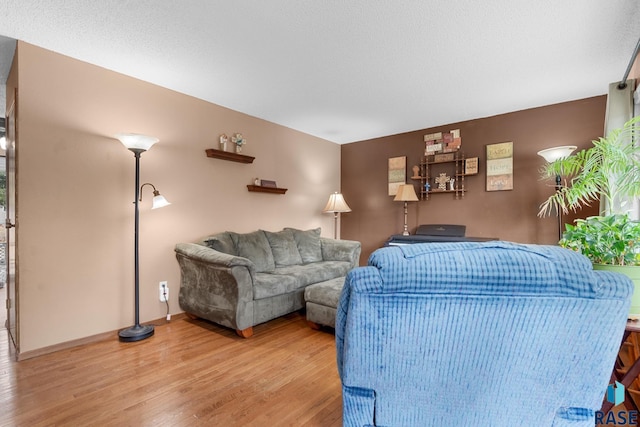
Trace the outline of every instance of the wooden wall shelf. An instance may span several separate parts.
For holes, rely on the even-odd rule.
[[[458,152],[446,153],[448,156],[442,160],[435,161],[436,156],[443,154],[425,156],[420,163],[420,176],[412,176],[411,179],[420,179],[420,189],[419,196],[420,200],[428,200],[431,195],[441,193],[453,193],[456,199],[462,199],[466,191],[465,186],[465,177],[473,174],[464,174],[465,166],[465,157],[463,152],[459,151]],[[427,191],[425,188],[426,183],[431,182],[438,172],[443,170],[448,172],[448,176],[455,177],[454,189],[449,188],[444,190],[436,188],[434,182],[434,187]],[[437,171],[432,170],[437,167]]]
[[[276,194],[285,194],[288,189],[284,188],[269,187],[252,185],[247,185],[248,191],[253,192],[260,192]]]
[[[230,161],[248,164],[253,163],[255,157],[245,155],[237,153],[218,150],[216,149],[205,149],[207,157],[215,158]]]

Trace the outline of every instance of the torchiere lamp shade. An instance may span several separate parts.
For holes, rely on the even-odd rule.
[[[564,158],[570,155],[573,151],[577,149],[577,146],[558,146],[560,147],[555,147],[542,150],[536,153],[545,159],[549,164],[559,159]]]
[[[153,145],[160,140],[156,137],[133,133],[120,133],[115,135],[115,136],[127,149],[132,150],[148,151]]]

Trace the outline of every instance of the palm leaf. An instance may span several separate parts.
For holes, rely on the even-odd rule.
[[[565,184],[545,201],[540,205],[539,216],[545,216],[561,210],[565,213],[577,210],[582,207],[603,199],[609,204],[621,197],[640,197],[640,146],[629,142],[638,140],[640,115],[625,123],[623,128],[613,130],[605,137],[592,141],[593,147],[582,150],[570,156],[545,165],[542,170],[542,176],[546,178],[559,175],[564,177]]]

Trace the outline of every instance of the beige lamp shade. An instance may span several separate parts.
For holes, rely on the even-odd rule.
[[[405,202],[410,201],[417,201],[419,200],[417,196],[413,184],[401,184],[398,189],[394,201],[401,201]]]
[[[558,146],[560,147],[555,147],[542,150],[536,153],[545,159],[549,164],[559,159],[564,158],[570,155],[573,151],[577,149],[577,146]]]
[[[329,199],[323,211],[325,213],[332,213],[351,212],[351,210],[344,199],[343,194],[336,192],[331,194]]]

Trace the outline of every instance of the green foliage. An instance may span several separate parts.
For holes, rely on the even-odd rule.
[[[586,219],[577,219],[575,226],[567,224],[562,238],[559,242],[560,246],[578,251],[589,258],[593,263],[615,265],[631,265],[636,266],[640,265],[640,223],[629,219],[627,214],[615,214],[606,216],[593,216]]]
[[[636,140],[640,130],[636,124],[640,123],[640,115],[630,120],[620,129],[613,130],[604,138],[592,141],[593,147],[581,151],[569,156],[546,165],[542,171],[543,177],[550,177],[558,175],[565,177],[567,183],[561,189],[547,199],[540,207],[539,216],[545,216],[561,209],[567,214],[570,210],[576,211],[581,206],[590,205],[593,201],[598,202],[602,197],[611,207],[618,198],[636,197],[640,196],[640,146],[629,143]]]

